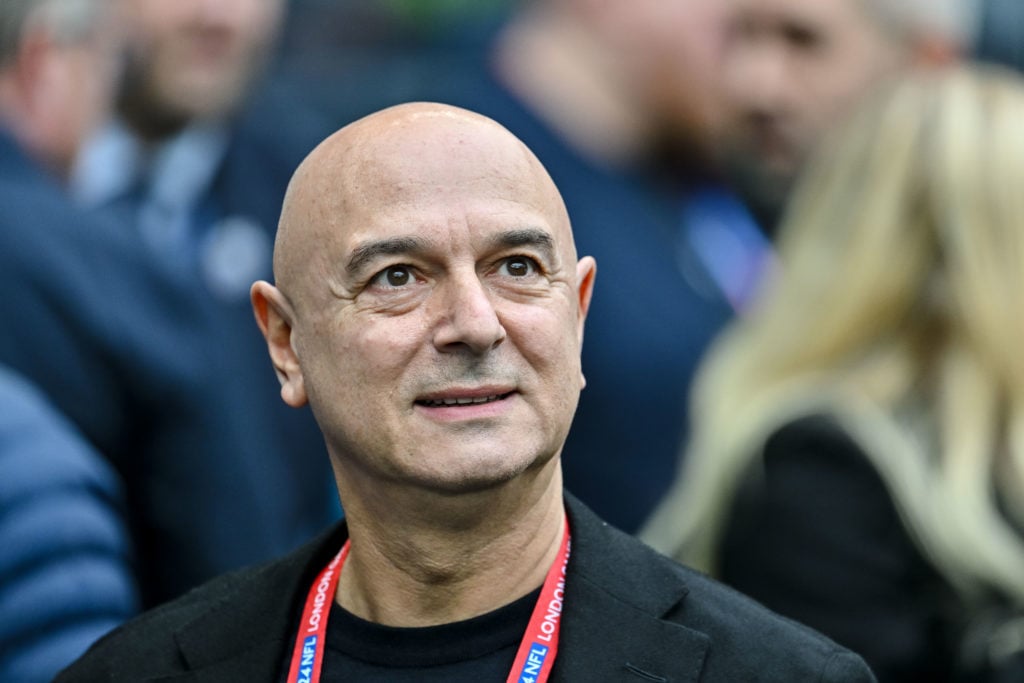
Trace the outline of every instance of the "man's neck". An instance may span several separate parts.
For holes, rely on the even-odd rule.
[[[339,582],[336,598],[341,606],[361,618],[385,625],[406,627],[427,626],[464,620],[492,611],[526,594],[540,586],[557,555],[565,525],[560,471],[555,460],[539,476],[546,480],[535,494],[515,484],[496,490],[411,502],[375,499],[366,507],[358,497],[353,506],[345,502],[351,545]]]

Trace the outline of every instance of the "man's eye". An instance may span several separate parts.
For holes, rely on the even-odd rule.
[[[397,265],[386,268],[375,276],[371,283],[380,286],[390,288],[404,287],[414,280],[412,271],[409,267],[402,265]]]
[[[528,277],[536,274],[539,270],[538,264],[533,259],[523,256],[515,256],[506,259],[502,264],[500,270],[507,275],[516,278]]]
[[[783,35],[787,43],[794,48],[806,51],[814,51],[824,46],[826,39],[825,35],[813,27],[796,24],[792,24],[783,27]]]

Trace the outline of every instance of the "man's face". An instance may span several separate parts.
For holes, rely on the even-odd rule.
[[[580,362],[583,318],[592,280],[592,259],[576,260],[568,222],[558,194],[538,165],[512,137],[491,124],[435,116],[375,131],[369,141],[336,156],[342,170],[331,170],[298,192],[309,210],[296,209],[288,220],[303,220],[314,243],[301,258],[303,265],[278,282],[294,308],[292,343],[300,364],[303,386],[343,476],[360,472],[370,479],[449,493],[486,489],[550,461],[561,451],[583,383]]]
[[[95,26],[85,34],[64,44],[56,42],[52,45],[42,86],[39,91],[33,125],[37,139],[32,144],[54,169],[61,174],[68,172],[81,145],[109,115],[116,82],[120,72],[119,54],[122,34],[113,14],[109,13],[96,20]]]
[[[253,77],[262,66],[281,19],[283,0],[125,0],[128,35],[131,39],[124,94],[125,106],[139,110],[140,115],[181,121],[220,115],[237,106]]]
[[[725,132],[726,158],[740,189],[753,204],[777,210],[785,201],[793,181],[812,148],[868,90],[898,66],[907,49],[862,6],[862,0],[737,0],[735,23],[726,47],[725,85],[731,113]]]
[[[694,152],[707,156],[709,132],[720,122],[722,101],[719,73],[728,14],[728,3],[721,0],[630,0],[626,2],[609,2],[605,0],[567,0],[573,6],[574,20],[585,24],[596,36],[614,73],[611,77],[623,88],[633,110],[649,126],[654,137],[649,143],[667,159],[676,158],[691,167],[707,160],[694,158]]]
[[[626,62],[640,105],[649,107],[650,113],[664,130],[693,144],[699,144],[721,117],[720,67],[728,13],[728,3],[721,0],[634,0],[624,3],[601,3],[602,10],[613,24],[608,28],[609,39],[618,43],[622,61]]]

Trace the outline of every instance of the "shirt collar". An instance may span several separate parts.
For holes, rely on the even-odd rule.
[[[226,152],[229,132],[223,123],[205,123],[192,125],[166,141],[155,146],[147,146],[119,119],[107,125],[86,144],[78,158],[72,173],[72,188],[77,199],[90,209],[102,206],[127,193],[140,183],[146,184],[148,199],[170,208],[192,207],[210,187]]]

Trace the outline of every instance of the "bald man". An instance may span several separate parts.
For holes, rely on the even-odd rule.
[[[653,552],[603,523],[575,499],[563,494],[560,455],[584,381],[579,356],[596,267],[592,257],[578,258],[560,194],[535,156],[504,128],[479,115],[440,104],[398,105],[351,124],[323,142],[296,171],[286,197],[274,255],[275,285],[257,281],[250,296],[287,404],[310,404],[324,434],[347,520],[308,546],[274,564],[223,577],[117,631],[57,680],[62,681],[133,681],[165,676],[198,681],[621,681],[872,681],[871,673],[855,655]]]

